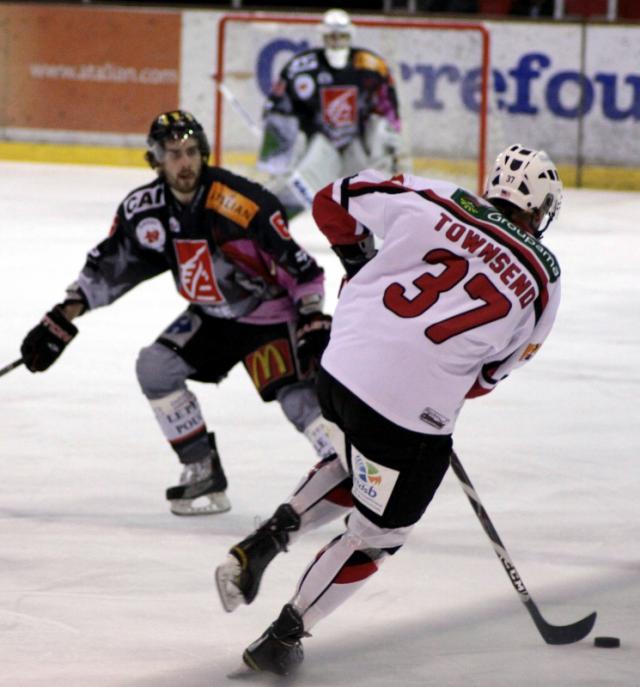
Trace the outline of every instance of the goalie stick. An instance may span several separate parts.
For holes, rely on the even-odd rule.
[[[24,362],[22,358],[19,359],[11,363],[0,369],[0,377],[6,374],[22,364]]]
[[[216,87],[241,117],[247,127],[256,138],[261,138],[262,134],[262,127],[258,124],[229,87],[215,75],[213,79]]]
[[[482,504],[478,495],[455,452],[451,453],[450,464],[460,483],[492,545],[520,599],[528,611],[545,642],[555,645],[575,643],[586,637],[592,629],[596,619],[596,611],[573,624],[558,626],[548,623],[541,614],[526,588],[518,572]]]

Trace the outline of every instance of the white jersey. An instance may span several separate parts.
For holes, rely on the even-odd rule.
[[[513,224],[485,200],[448,182],[403,175],[389,179],[378,171],[366,170],[356,176],[337,181],[319,193],[314,204],[314,218],[333,245],[354,244],[370,231],[383,240],[379,251],[343,288],[334,317],[330,343],[322,359],[322,366],[374,410],[404,428],[428,434],[451,434],[465,397],[488,392],[512,370],[528,361],[542,344],[553,324],[560,298],[560,269],[554,256],[536,239]]]

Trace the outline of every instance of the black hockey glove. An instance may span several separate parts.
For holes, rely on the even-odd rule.
[[[43,371],[49,368],[59,357],[67,345],[79,331],[63,313],[61,306],[57,305],[43,317],[42,321],[27,334],[21,346],[21,354],[26,367],[33,372]]]
[[[337,245],[332,246],[333,250],[339,258],[346,272],[347,280],[352,278],[365,264],[375,256],[376,252],[373,235],[370,232],[365,238],[355,244]]]
[[[332,320],[331,316],[318,311],[307,314],[300,314],[297,324],[297,350],[298,358],[302,371],[306,373],[318,368],[322,354],[329,343],[331,324]]]

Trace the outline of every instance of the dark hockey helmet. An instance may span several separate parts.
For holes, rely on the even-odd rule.
[[[147,151],[144,157],[153,169],[157,168],[162,163],[165,152],[165,143],[170,140],[179,141],[194,138],[198,143],[203,160],[206,163],[210,154],[210,149],[207,137],[202,126],[191,113],[181,110],[176,110],[163,113],[156,117],[152,122],[147,139]]]

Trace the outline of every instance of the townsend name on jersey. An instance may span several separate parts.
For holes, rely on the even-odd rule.
[[[449,199],[441,198],[429,190],[423,193],[430,200],[452,212],[442,212],[434,230],[442,233],[450,242],[459,244],[461,248],[481,259],[517,297],[523,309],[538,297],[542,309],[546,306],[548,299],[547,284],[557,279],[561,273],[555,257],[534,238],[504,218],[501,213],[473,202],[464,191],[458,191]],[[529,276],[524,273],[525,268]]]

